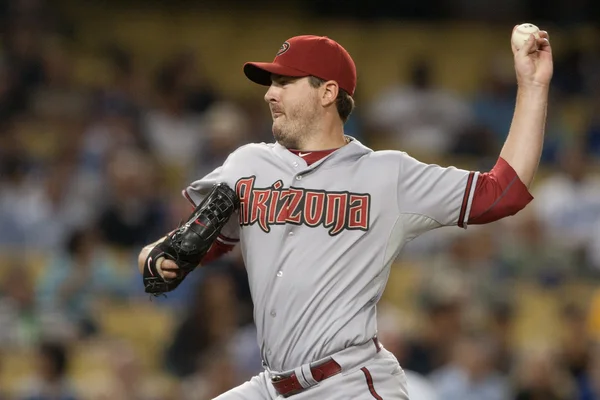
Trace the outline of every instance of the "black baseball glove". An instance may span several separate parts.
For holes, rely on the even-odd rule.
[[[221,183],[214,186],[210,192],[194,210],[189,219],[175,231],[171,233],[161,242],[152,249],[147,257],[143,275],[143,280],[146,292],[156,296],[174,290],[188,274],[198,266],[231,216],[239,207],[239,200],[235,192],[225,184]],[[177,278],[170,280],[165,280],[157,270],[157,262],[162,258],[173,260],[179,268],[179,273]]]

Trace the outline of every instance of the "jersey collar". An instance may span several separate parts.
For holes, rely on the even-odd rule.
[[[372,151],[371,149],[365,146],[353,137],[345,135],[349,140],[348,144],[337,149],[314,152],[312,153],[322,153],[329,152],[329,154],[322,155],[319,159],[312,163],[307,163],[304,157],[300,157],[295,150],[290,150],[283,146],[276,141],[274,145],[275,152],[288,164],[292,166],[296,163],[300,163],[304,166],[314,168],[326,162],[333,162],[337,163],[354,162],[364,155]]]

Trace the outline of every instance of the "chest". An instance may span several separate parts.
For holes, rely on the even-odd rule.
[[[318,170],[307,169],[296,173],[270,172],[239,177],[235,183],[235,189],[240,199],[239,223],[242,227],[255,225],[267,234],[276,226],[289,224],[311,228],[325,229],[330,236],[335,236],[345,231],[353,231],[357,230],[368,231],[381,206],[382,198],[381,189],[369,182],[362,181],[352,174],[345,175],[341,172],[334,169]]]

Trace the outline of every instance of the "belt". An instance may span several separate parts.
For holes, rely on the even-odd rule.
[[[304,390],[294,372],[293,374],[285,378],[276,376],[271,378],[271,382],[278,393],[285,398],[301,392]],[[316,367],[312,367],[311,370],[313,377],[316,382],[320,382],[341,372],[342,370],[341,366],[333,360],[330,360]]]
[[[271,382],[278,394],[285,398],[286,398],[304,391],[306,388],[302,386],[295,372],[287,377],[278,376],[276,375],[271,377]],[[331,359],[313,367],[309,367],[312,374],[312,378],[318,383],[326,379],[336,375],[342,372],[342,368],[335,360]],[[378,352],[382,349],[376,336],[373,341]],[[302,377],[305,382],[307,377]]]

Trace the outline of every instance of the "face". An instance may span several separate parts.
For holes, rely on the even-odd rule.
[[[275,139],[282,145],[288,148],[300,148],[302,144],[314,131],[319,119],[318,117],[320,110],[319,89],[311,87],[308,77],[298,78],[284,77],[273,74],[271,86],[265,95],[265,100],[269,105],[273,120],[272,130]]]

